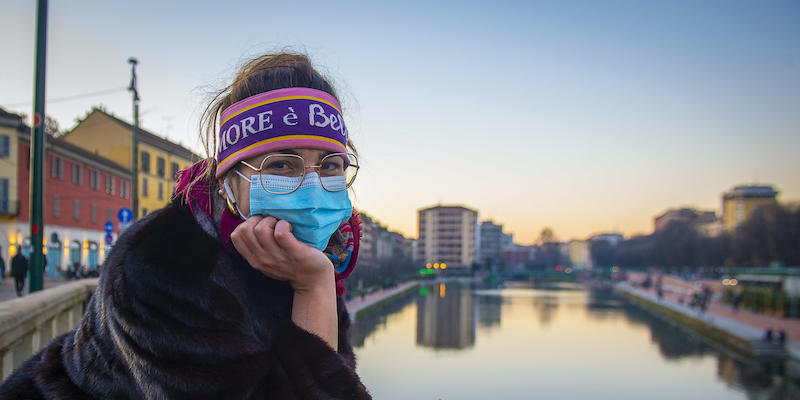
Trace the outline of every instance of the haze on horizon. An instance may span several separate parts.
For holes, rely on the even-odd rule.
[[[773,184],[783,202],[800,201],[800,3],[796,1],[546,2],[453,2],[353,3],[307,2],[302,8],[293,3],[237,2],[235,7],[190,1],[117,3],[98,1],[50,2],[46,112],[68,130],[96,104],[124,119],[131,120],[128,57],[137,56],[142,126],[204,154],[197,139],[197,122],[210,90],[227,84],[240,64],[250,56],[286,48],[306,53],[338,86],[352,136],[362,157],[354,204],[392,229],[415,238],[418,209],[437,204],[462,204],[479,211],[481,220],[490,218],[505,226],[519,244],[533,243],[544,226],[552,227],[559,239],[584,238],[597,232],[649,233],[653,217],[669,208],[688,206],[719,211],[722,192],[744,183]],[[0,76],[0,108],[32,114],[35,2],[12,0],[4,3],[0,23],[4,59]],[[109,93],[58,101],[51,100],[117,88]]]

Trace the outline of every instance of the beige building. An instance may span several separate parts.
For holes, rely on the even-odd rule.
[[[590,242],[585,240],[572,240],[567,243],[568,253],[570,262],[573,267],[592,269],[592,264],[590,248]]]
[[[168,204],[174,189],[175,175],[178,171],[186,168],[201,157],[184,147],[143,129],[139,128],[137,137],[139,154],[138,167],[138,185],[139,217],[143,216]],[[70,131],[63,136],[64,140],[108,159],[127,168],[131,167],[131,127],[129,123],[99,109],[95,108]]]
[[[769,205],[773,205],[777,203],[776,197],[778,193],[772,186],[743,186],[737,186],[728,192],[724,193],[722,197],[722,221],[724,230],[729,232],[733,231],[743,222],[749,218],[758,207]]]
[[[475,262],[477,242],[478,218],[477,211],[461,206],[445,206],[441,205],[418,210],[418,262],[426,266],[430,264],[437,265],[445,264],[447,268],[469,268]]]

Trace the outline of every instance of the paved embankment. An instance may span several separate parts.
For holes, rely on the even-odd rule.
[[[7,276],[0,280],[0,301],[11,300],[17,298],[15,287],[15,282],[13,277]],[[48,276],[43,276],[43,288],[48,289],[68,283],[75,282],[75,280],[59,277],[55,278]],[[26,279],[23,292],[24,296],[30,295],[29,290],[30,279]]]
[[[381,290],[368,294],[363,297],[357,297],[347,302],[347,308],[352,320],[356,318],[357,313],[365,309],[406,291],[418,286],[421,283],[417,281],[409,281],[388,289]]]
[[[752,355],[773,354],[776,346],[771,346],[763,341],[765,331],[768,327],[776,333],[781,330],[785,330],[788,339],[786,349],[793,358],[800,359],[800,343],[796,339],[800,332],[796,331],[800,321],[757,314],[745,310],[735,311],[729,306],[725,306],[714,300],[705,312],[680,304],[679,293],[665,293],[661,299],[653,291],[635,287],[627,283],[622,283],[615,286],[617,291],[666,318],[680,325],[691,329],[717,342],[742,353]]]

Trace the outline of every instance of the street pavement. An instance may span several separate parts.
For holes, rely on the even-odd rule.
[[[0,301],[4,301],[13,299],[17,297],[14,284],[14,278],[6,275],[0,282]],[[45,276],[43,282],[44,289],[55,287],[72,281],[64,278],[52,278],[48,276]],[[23,295],[29,295],[29,279],[26,279]]]

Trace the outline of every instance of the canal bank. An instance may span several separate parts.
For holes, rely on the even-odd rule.
[[[704,312],[694,308],[658,297],[654,293],[635,287],[628,283],[620,283],[614,286],[615,291],[637,305],[676,325],[690,330],[721,346],[747,357],[766,357],[789,358],[800,361],[800,342],[793,340],[787,340],[785,346],[774,340],[764,340],[765,330],[739,321],[709,312]],[[781,327],[775,326],[774,331],[778,331]]]
[[[415,288],[422,283],[418,281],[410,281],[398,285],[394,287],[373,292],[363,296],[355,298],[347,302],[347,307],[351,320],[355,320],[358,314],[387,300]]]

